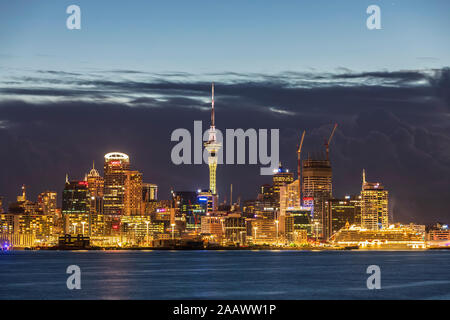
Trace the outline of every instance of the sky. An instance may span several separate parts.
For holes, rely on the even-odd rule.
[[[94,161],[101,167],[103,155],[111,151],[121,151],[130,154],[133,167],[144,172],[144,181],[159,184],[161,198],[168,198],[169,190],[194,190],[207,187],[208,173],[206,165],[176,166],[170,162],[171,132],[177,128],[193,129],[193,120],[203,120],[205,130],[209,124],[210,84],[216,82],[216,119],[218,128],[280,128],[280,161],[292,170],[296,168],[296,147],[300,132],[306,129],[305,154],[323,152],[323,143],[336,121],[339,125],[331,147],[333,170],[333,194],[338,197],[358,193],[361,187],[361,171],[365,167],[368,180],[380,182],[390,191],[391,213],[396,221],[430,223],[450,220],[448,199],[450,187],[450,42],[448,38],[450,1],[136,1],[127,3],[116,1],[26,1],[0,2],[0,194],[12,201],[23,183],[28,186],[31,199],[45,189],[62,191],[66,172],[74,179],[81,179]],[[270,182],[270,176],[259,176],[259,166],[226,165],[218,168],[218,189],[222,199],[228,196],[229,185],[233,182],[234,198],[250,199],[256,197],[258,185]],[[66,29],[66,8],[73,3],[81,7],[81,30]],[[381,9],[381,30],[368,30],[366,7],[376,3]]]

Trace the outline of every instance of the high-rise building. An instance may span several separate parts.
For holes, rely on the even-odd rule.
[[[351,225],[360,225],[361,221],[361,205],[360,196],[347,196],[343,199],[332,199],[328,201],[327,212],[327,217],[326,222],[324,228],[325,238],[327,239],[330,237],[346,225],[347,223]]]
[[[212,100],[211,121],[211,125],[209,131],[209,137],[208,141],[204,144],[207,151],[209,155],[208,157],[209,173],[209,185],[210,191],[213,196],[217,197],[216,180],[216,173],[218,157],[217,156],[221,147],[221,143],[218,142],[216,138],[215,120],[214,97],[214,84],[212,84]]]
[[[104,214],[117,215],[123,215],[125,210],[125,184],[127,177],[126,173],[130,168],[130,163],[128,155],[118,152],[111,152],[104,156],[105,161],[104,164],[104,193],[103,210]],[[141,193],[140,197],[142,197]]]
[[[124,197],[124,214],[128,216],[133,215],[139,215],[143,214],[144,210],[143,202],[142,197],[143,190],[142,186],[143,174],[137,171],[125,171],[125,175],[126,177],[124,186],[125,190]]]
[[[85,181],[69,181],[66,179],[65,187],[63,191],[62,200],[62,214],[88,214],[90,211],[90,196],[88,187],[88,183]]]
[[[280,187],[286,184],[290,184],[294,181],[294,177],[293,173],[288,170],[283,168],[281,163],[279,163],[279,165],[278,169],[274,170],[273,181],[273,195],[274,199],[277,204],[277,208],[279,206],[280,196]]]
[[[303,161],[302,187],[303,205],[309,207],[312,211],[315,229],[318,234],[316,236],[323,239],[323,225],[326,218],[327,210],[326,212],[327,201],[332,198],[332,172],[331,165],[329,160],[318,160],[309,158]]]
[[[38,197],[38,203],[41,209],[43,214],[48,215],[56,215],[57,207],[57,192],[51,191],[46,191],[44,192],[39,194]]]
[[[274,190],[272,185],[269,184],[265,184],[260,187],[260,192],[259,196],[260,200],[267,201],[273,201],[274,194]]]
[[[377,230],[386,229],[389,227],[388,214],[388,191],[379,183],[372,183],[366,182],[365,172],[363,169],[363,181],[361,195],[361,227],[368,230]]]
[[[101,214],[103,211],[103,205],[104,185],[104,181],[103,177],[101,177],[99,173],[95,168],[94,163],[92,168],[87,176],[88,187],[90,194],[90,209],[92,214]]]
[[[291,183],[287,184],[285,184],[280,187],[280,201],[279,205],[280,211],[280,215],[282,216],[286,215],[286,210],[295,208],[299,208],[298,203],[299,205],[299,180],[296,180]]]

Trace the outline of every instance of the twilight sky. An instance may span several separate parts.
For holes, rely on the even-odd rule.
[[[209,125],[210,81],[216,81],[216,114],[218,128],[281,128],[281,161],[293,171],[296,166],[296,146],[299,133],[306,128],[305,153],[323,151],[323,139],[329,135],[333,122],[340,124],[331,147],[334,196],[360,192],[362,168],[366,168],[368,180],[382,182],[390,192],[392,213],[396,221],[429,223],[449,220],[450,160],[450,40],[448,42],[450,1],[438,1],[134,1],[129,3],[106,1],[40,1],[0,2],[0,192],[9,202],[18,193],[21,183],[27,184],[32,198],[45,189],[62,191],[66,171],[73,179],[82,178],[94,159],[101,166],[103,155],[110,151],[121,151],[130,154],[133,167],[143,172],[145,181],[159,184],[161,198],[167,198],[169,189],[192,190],[208,185],[207,165],[177,166],[170,163],[171,132],[178,127],[193,130],[193,120],[204,120],[204,130]],[[230,166],[218,167],[218,189],[222,199],[233,182],[234,198],[250,199],[256,196],[258,185],[270,181],[270,176],[259,176],[259,166]],[[367,30],[366,25],[366,7],[377,3],[381,8],[382,30]],[[67,30],[65,9],[73,3],[81,7],[81,30]]]

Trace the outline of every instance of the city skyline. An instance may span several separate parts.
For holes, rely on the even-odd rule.
[[[295,155],[299,132],[306,131],[302,155],[324,152],[323,141],[328,137],[334,123],[338,123],[331,152],[334,182],[339,197],[359,192],[360,171],[365,167],[374,178],[389,186],[393,216],[402,221],[415,220],[424,223],[449,219],[448,191],[450,187],[450,129],[447,123],[450,107],[450,56],[446,32],[450,23],[445,14],[449,8],[449,1],[435,1],[429,4],[418,1],[379,1],[382,14],[382,30],[369,30],[366,26],[368,0],[305,5],[301,2],[257,5],[248,2],[213,4],[207,2],[189,3],[174,1],[169,4],[136,1],[133,6],[125,8],[115,3],[79,1],[82,19],[80,31],[66,28],[66,4],[43,1],[38,4],[18,1],[0,3],[0,33],[3,43],[0,53],[0,142],[2,146],[0,192],[8,201],[13,200],[22,183],[31,186],[29,193],[34,199],[38,194],[40,185],[58,191],[60,180],[69,170],[73,176],[83,176],[93,159],[99,161],[108,151],[117,150],[132,155],[137,165],[151,181],[159,181],[160,193],[167,195],[173,185],[188,191],[206,187],[208,174],[201,165],[177,166],[170,163],[170,134],[177,128],[191,128],[194,121],[202,120],[204,129],[209,128],[210,82],[216,85],[217,128],[280,129],[280,161],[293,171],[297,166]],[[258,175],[258,166],[227,165],[217,169],[217,189],[226,191],[232,183],[235,193],[249,199],[257,196],[253,185],[265,184],[266,178]]]

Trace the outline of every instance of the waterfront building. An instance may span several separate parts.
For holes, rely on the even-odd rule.
[[[224,235],[224,227],[223,223],[224,221],[224,217],[220,216],[202,216],[201,219],[201,234],[206,235],[207,235],[211,242],[216,242],[221,243],[223,239]]]
[[[377,230],[389,228],[388,213],[388,191],[379,183],[370,183],[366,181],[365,172],[363,169],[363,179],[361,195],[361,227],[370,230]]]
[[[225,238],[228,242],[235,244],[245,244],[247,231],[246,226],[246,219],[239,214],[234,213],[226,216],[223,223],[224,228]]]
[[[277,238],[277,232],[279,237],[280,233],[279,229],[277,230],[277,225],[276,220],[269,219],[265,218],[255,218],[253,219],[247,219],[247,234],[252,235],[252,242],[256,244],[271,244],[275,242]]]
[[[446,224],[442,224],[438,223],[431,227],[430,227],[426,233],[426,239],[429,243],[430,245],[441,246],[446,246],[450,245],[450,229],[448,225]]]
[[[33,214],[29,213],[23,214],[0,214],[0,233],[7,234],[30,234],[40,238],[50,236],[54,234],[55,218],[54,214]]]

